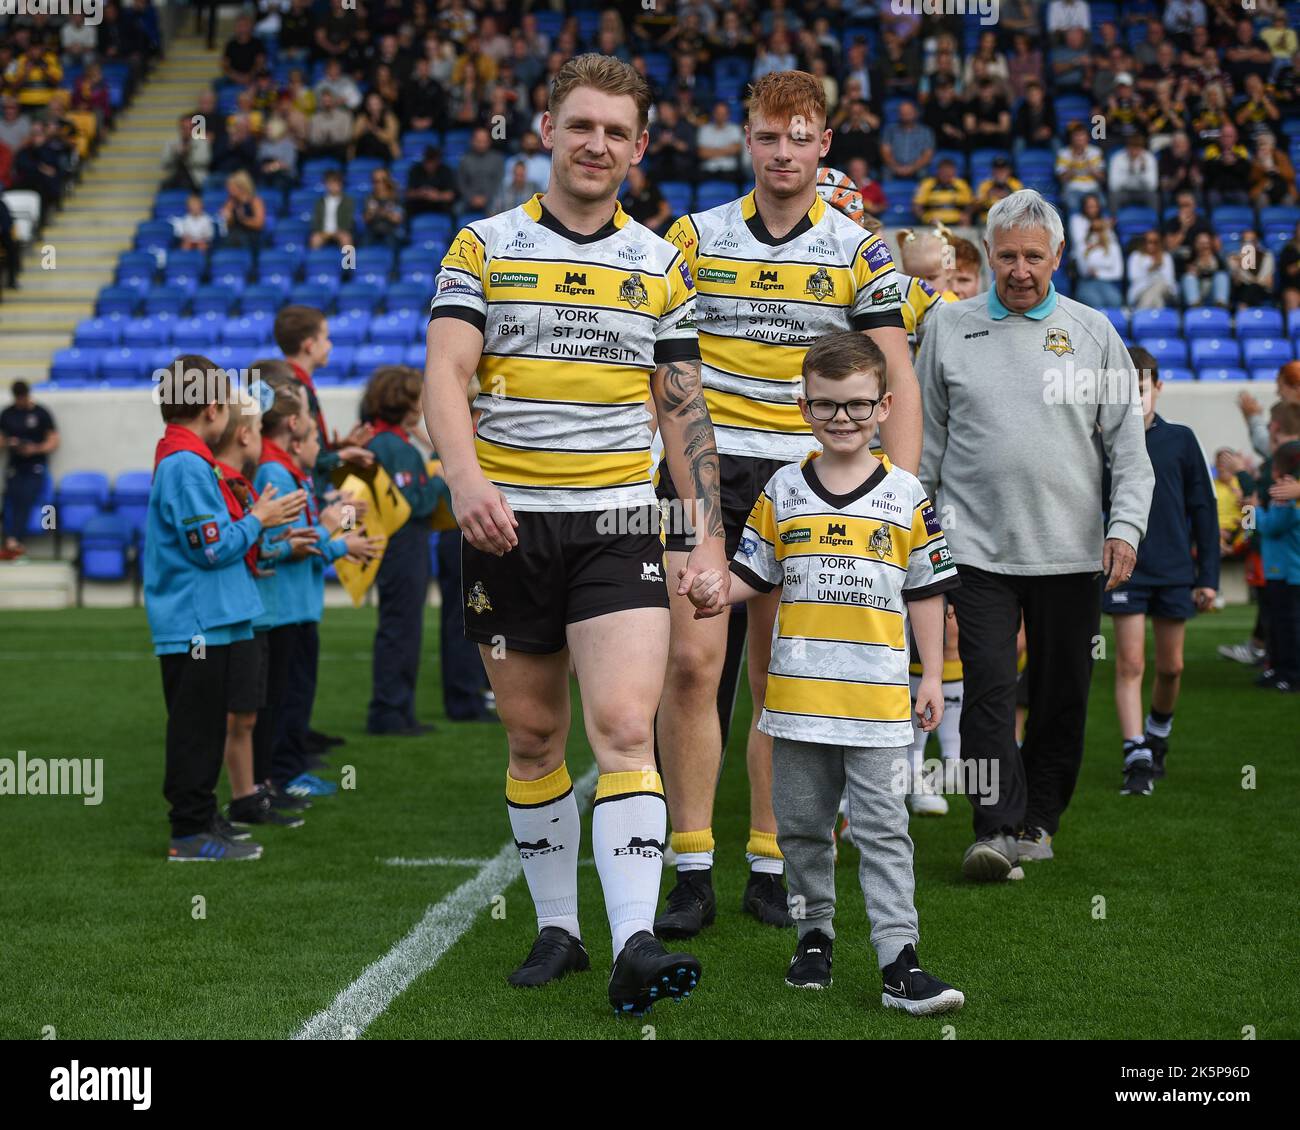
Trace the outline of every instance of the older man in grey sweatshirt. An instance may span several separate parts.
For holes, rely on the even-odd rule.
[[[1104,314],[1057,294],[1051,280],[1065,247],[1062,222],[1054,207],[1031,189],[1004,198],[990,210],[985,240],[995,285],[984,295],[932,308],[916,366],[924,404],[924,450],[919,476],[933,498],[963,585],[952,593],[966,688],[960,730],[969,793],[972,779],[985,786],[973,800],[975,841],[964,855],[963,872],[974,881],[1020,877],[1020,861],[1052,858],[1052,840],[1074,789],[1083,755],[1088,692],[1100,623],[1100,592],[1128,579],[1148,520],[1154,480],[1146,450],[1137,375],[1124,344]],[[1028,644],[1029,721],[1019,748],[1015,735],[1016,635],[1023,614]],[[1112,498],[1102,498],[1103,450],[1113,469]]]

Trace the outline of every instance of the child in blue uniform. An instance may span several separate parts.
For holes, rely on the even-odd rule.
[[[1150,795],[1156,779],[1163,777],[1174,712],[1180,689],[1186,621],[1213,606],[1219,582],[1220,555],[1217,504],[1206,461],[1192,429],[1165,421],[1155,413],[1155,402],[1162,387],[1154,358],[1148,351],[1136,346],[1129,351],[1140,378],[1147,448],[1156,479],[1146,534],[1139,547],[1136,565],[1130,580],[1103,595],[1103,610],[1113,616],[1117,653],[1116,702],[1123,740],[1124,776],[1122,795]],[[1152,617],[1156,647],[1156,674],[1149,711],[1143,724],[1141,699],[1145,662],[1146,616]]]
[[[372,691],[366,726],[369,733],[417,736],[434,727],[418,722],[415,711],[415,689],[418,676],[424,611],[430,576],[430,519],[440,499],[450,498],[444,481],[429,477],[425,455],[412,443],[409,429],[416,427],[421,419],[422,375],[413,367],[389,366],[376,369],[367,387],[361,411],[376,432],[367,445],[410,506],[410,516],[401,528],[390,535],[376,580],[379,599],[379,620],[374,643]]]
[[[261,846],[233,841],[218,817],[215,790],[223,759],[228,701],[242,694],[235,681],[254,677],[252,621],[263,612],[261,601],[245,557],[265,528],[289,521],[305,507],[305,495],[297,490],[263,492],[246,513],[221,476],[209,446],[221,439],[229,418],[230,385],[211,360],[199,355],[182,355],[159,391],[166,430],[155,451],[155,472],[149,499],[144,560],[144,596],[155,652],[159,656],[167,714],[165,795],[170,805],[171,841],[168,858],[173,861],[257,859]]]
[[[1300,404],[1275,404],[1270,415],[1269,438],[1273,453],[1262,474],[1255,501],[1255,516],[1265,581],[1264,597],[1268,611],[1267,621],[1269,665],[1256,684],[1292,694],[1300,687],[1300,514],[1297,510],[1297,479],[1300,475]]]
[[[319,431],[297,390],[277,388],[274,403],[263,416],[262,455],[254,483],[257,491],[302,489],[308,504],[294,525],[314,529],[317,539],[315,550],[301,559],[280,560],[262,586],[265,609],[254,625],[269,632],[267,700],[254,735],[255,758],[270,745],[270,780],[275,791],[297,797],[331,795],[338,787],[309,772],[312,756],[306,744],[319,660],[319,622],[323,613],[324,565],[346,556],[365,561],[377,551],[378,543],[355,531],[332,537],[341,520],[339,504],[319,512],[310,474],[319,454]],[[263,551],[273,557],[279,530],[268,530]]]

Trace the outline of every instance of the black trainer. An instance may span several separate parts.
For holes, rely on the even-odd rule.
[[[687,953],[669,953],[650,931],[640,931],[628,939],[614,963],[608,987],[609,1000],[616,1013],[622,1015],[640,1016],[648,1012],[655,1002],[662,999],[684,1000],[698,984],[701,974],[701,965],[697,958]]]
[[[821,989],[830,987],[832,983],[831,971],[833,940],[827,937],[822,931],[813,929],[800,938],[785,978],[786,984],[798,988]]]
[[[270,792],[266,786],[262,786],[249,796],[232,800],[228,806],[226,814],[228,820],[237,827],[261,824],[288,827],[299,827],[306,823],[298,811],[277,809],[273,804]]]
[[[237,827],[229,820],[219,812],[214,817],[213,831],[228,840],[235,841],[245,841],[251,839],[251,834],[245,827]]]
[[[1146,746],[1130,746],[1126,744],[1125,761],[1123,773],[1123,784],[1120,791],[1121,795],[1134,796],[1150,796],[1154,789],[1154,773],[1153,756]]]
[[[338,736],[325,734],[310,728],[307,733],[307,742],[309,747],[316,746],[325,749],[345,745],[345,738]]]
[[[1162,779],[1166,776],[1166,759],[1168,751],[1168,739],[1148,733],[1144,737],[1144,743],[1151,752],[1152,756],[1153,777],[1157,780]]]
[[[742,911],[752,916],[765,925],[776,927],[792,927],[794,923],[789,914],[786,889],[781,874],[751,871],[742,900]]]
[[[717,903],[711,880],[712,870],[708,868],[688,871],[677,870],[675,885],[666,898],[665,911],[654,920],[654,933],[660,938],[681,939],[691,938],[715,921]]]
[[[305,797],[296,797],[282,791],[274,785],[266,785],[272,806],[277,811],[302,813],[311,808],[311,801]]]
[[[590,967],[589,957],[580,940],[559,927],[551,926],[542,929],[523,963],[506,978],[513,987],[539,987],[561,978],[569,973],[587,971]]]
[[[959,990],[939,980],[920,968],[915,948],[908,943],[893,962],[882,970],[882,1003],[885,1007],[902,1009],[915,1016],[923,1016],[958,1010],[964,1005],[964,994]]]

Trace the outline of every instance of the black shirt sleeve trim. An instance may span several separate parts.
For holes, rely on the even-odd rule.
[[[685,361],[701,361],[701,355],[697,339],[689,339],[669,339],[657,341],[655,347],[654,361],[656,365]]]
[[[777,586],[760,577],[746,566],[733,560],[730,565],[731,572],[759,592],[768,593],[774,590]]]
[[[920,588],[906,589],[902,592],[903,599],[907,602],[933,597],[960,587],[961,583],[960,578],[955,575]]]
[[[430,314],[429,322],[441,317],[454,317],[464,321],[474,326],[481,332],[485,332],[486,322],[486,316],[483,312],[466,307],[442,305],[433,307]]]
[[[857,314],[852,317],[851,322],[852,327],[855,331],[859,331],[883,328],[905,328],[901,312],[897,310]]]

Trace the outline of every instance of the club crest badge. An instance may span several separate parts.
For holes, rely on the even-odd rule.
[[[869,551],[875,553],[879,558],[884,559],[892,555],[893,549],[891,532],[888,526],[882,524],[871,534],[867,547]]]
[[[476,581],[472,587],[466,602],[468,608],[477,614],[481,614],[492,611],[492,605],[481,581]]]
[[[805,287],[805,293],[810,294],[820,302],[833,293],[834,285],[825,267],[820,267],[810,274]]]
[[[646,288],[639,273],[633,273],[620,285],[619,300],[626,302],[635,309],[647,304],[649,296]]]
[[[1054,352],[1059,358],[1067,353],[1074,354],[1075,350],[1071,343],[1068,331],[1058,327],[1049,327],[1046,332],[1044,350]]]

